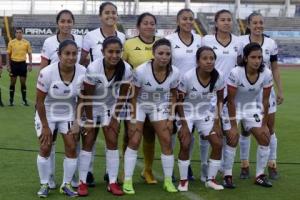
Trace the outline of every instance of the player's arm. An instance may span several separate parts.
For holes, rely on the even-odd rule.
[[[122,83],[120,87],[120,90],[116,105],[114,115],[113,113],[113,117],[117,118],[119,116],[121,109],[122,111],[122,106],[123,108],[125,101],[126,103],[128,93],[130,88],[130,83],[128,82],[124,83]]]
[[[48,94],[44,92],[39,89],[37,89],[36,96],[36,106],[37,112],[39,116],[42,126],[42,132],[40,138],[39,138],[42,145],[49,145],[51,144],[52,136],[51,130],[50,130],[46,115],[45,105],[44,102],[47,95]]]
[[[176,112],[180,118],[181,126],[181,127],[178,133],[178,137],[181,143],[185,143],[188,141],[186,140],[190,140],[190,130],[189,130],[187,122],[185,117],[184,110],[184,99],[186,94],[182,91],[181,90],[177,90],[177,97]]]
[[[49,65],[49,60],[43,57],[41,57],[40,69],[42,69],[48,65]]]
[[[272,63],[271,61],[271,68],[274,80],[277,90],[277,104],[281,104],[282,103],[284,99],[283,94],[283,89],[281,80],[280,75],[279,69],[277,61],[273,61]]]
[[[81,65],[88,66],[89,62],[89,60],[87,59],[89,52],[85,51],[87,50],[82,49],[81,53],[80,62]]]
[[[28,43],[28,54],[29,64],[28,71],[30,72],[32,69],[32,49],[30,43]]]
[[[269,101],[271,90],[272,87],[266,87],[268,88],[263,88],[263,97],[262,101],[264,110],[262,111],[264,112],[263,115],[262,126],[267,126],[268,118],[269,105]]]
[[[224,88],[218,91],[217,92],[217,103],[215,112],[214,125],[212,130],[217,133],[217,134],[222,135],[221,132],[221,128],[220,124],[221,114],[223,106],[224,92]]]
[[[7,63],[7,69],[9,73],[11,70],[11,63],[10,65],[11,61],[11,57],[12,51],[11,43],[9,41],[8,45],[6,57]]]

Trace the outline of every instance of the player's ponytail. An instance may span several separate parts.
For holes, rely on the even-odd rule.
[[[214,68],[213,69],[210,73],[211,78],[209,90],[211,92],[213,92],[213,90],[217,81],[219,77],[219,75],[218,71]],[[198,61],[200,58],[202,52],[205,51],[209,51],[213,52],[214,58],[216,61],[217,57],[215,53],[211,47],[205,46],[203,46],[199,48],[196,53],[196,60]]]
[[[243,52],[243,57],[242,66],[245,67],[247,66],[247,59],[250,54],[252,51],[256,51],[258,50],[262,52],[262,48],[261,47],[258,43],[254,42],[252,42],[248,44],[244,47]],[[262,60],[260,67],[258,68],[258,72],[263,72],[265,66],[264,65]]]
[[[183,14],[181,13],[187,12],[191,12],[193,15],[194,17],[194,14],[192,10],[188,8],[184,8],[184,9],[179,10],[177,14],[177,24],[178,24],[180,16]],[[180,32],[180,27],[181,26],[177,25],[175,32],[179,32],[178,33]]]
[[[115,71],[115,75],[114,82],[118,82],[121,81],[124,75],[125,71],[125,65],[124,61],[120,58],[120,59],[116,66]],[[104,52],[108,45],[111,44],[118,44],[122,50],[123,46],[121,41],[118,37],[114,36],[109,36],[104,40],[102,45],[103,49],[103,53]]]

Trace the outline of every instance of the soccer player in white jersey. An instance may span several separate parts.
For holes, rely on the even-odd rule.
[[[194,13],[189,9],[185,8],[180,10],[177,14],[177,27],[176,32],[172,34],[165,37],[171,42],[172,46],[172,64],[179,69],[181,76],[185,73],[190,69],[197,67],[196,61],[196,57],[195,57],[197,49],[201,47],[201,38],[199,35],[192,33],[194,18]],[[172,145],[174,149],[176,139],[176,131],[174,128],[174,132],[172,136]],[[193,174],[191,166],[189,166],[189,179],[194,180]],[[190,154],[192,155],[193,146],[194,142],[194,135],[192,138],[192,142],[190,146]]]
[[[60,62],[56,62],[45,67],[40,72],[37,83],[37,99],[36,106],[37,112],[35,118],[35,127],[40,144],[40,151],[37,157],[37,165],[40,179],[41,187],[37,194],[40,197],[47,197],[49,190],[49,181],[51,173],[51,162],[50,157],[53,140],[53,133],[55,129],[62,134],[65,148],[65,157],[63,163],[64,172],[62,184],[59,191],[71,197],[77,196],[77,192],[74,191],[70,183],[74,174],[77,165],[76,142],[76,137],[79,131],[76,115],[76,109],[81,88],[82,83],[86,69],[82,66],[76,63],[78,52],[78,48],[75,42],[71,40],[65,40],[59,45],[58,54]]]
[[[40,67],[41,69],[48,65],[59,61],[59,57],[57,53],[60,43],[65,40],[68,39],[75,41],[77,45],[78,49],[78,54],[76,63],[79,63],[81,53],[82,43],[82,36],[77,35],[70,33],[73,27],[75,22],[74,16],[72,12],[68,10],[61,10],[56,17],[56,21],[58,28],[58,32],[57,34],[46,39],[43,45],[41,55],[41,62]],[[51,176],[49,184],[49,187],[52,189],[56,188],[55,179],[55,161],[56,137],[57,135],[55,130],[54,132],[53,141],[51,150],[52,150],[50,157],[51,161]],[[72,179],[72,185],[76,187],[78,181],[75,176],[73,181]],[[80,149],[80,145],[78,143],[78,149]]]
[[[221,110],[223,102],[224,82],[223,78],[219,75],[218,71],[214,68],[215,65],[216,55],[212,48],[205,46],[198,49],[196,54],[197,62],[197,68],[189,70],[188,72],[184,74],[178,87],[179,93],[179,99],[178,101],[183,103],[178,105],[178,111],[180,119],[177,122],[179,131],[178,135],[180,142],[180,151],[178,161],[180,176],[180,182],[178,188],[179,191],[188,191],[188,182],[187,178],[189,162],[189,136],[191,133],[194,126],[197,129],[198,133],[207,137],[212,147],[211,157],[209,158],[208,173],[206,183],[206,187],[212,188],[216,190],[220,190],[224,189],[222,185],[218,185],[214,180],[221,165],[222,143],[222,134],[220,122],[219,109]],[[213,113],[210,108],[211,106],[211,100],[217,95],[216,108],[216,113]]]
[[[134,86],[132,101],[132,118],[129,127],[129,142],[125,153],[124,160],[125,178],[123,186],[123,191],[127,194],[135,194],[132,179],[137,158],[138,149],[142,136],[145,118],[148,116],[154,128],[161,146],[161,158],[164,175],[164,189],[168,192],[178,192],[172,182],[172,176],[174,164],[174,157],[171,142],[171,135],[173,127],[174,111],[173,107],[176,101],[176,93],[179,80],[179,70],[171,64],[171,43],[166,39],[159,39],[154,43],[152,51],[155,58],[141,65],[135,69],[133,82]]]
[[[108,1],[101,4],[99,8],[99,18],[102,26],[98,28],[87,33],[84,37],[83,41],[83,45],[80,63],[86,66],[89,64],[88,55],[89,53],[90,57],[90,61],[92,62],[99,58],[103,58],[102,48],[103,42],[107,37],[112,36],[117,36],[121,41],[123,45],[125,42],[125,35],[122,33],[116,30],[116,26],[118,18],[117,7],[111,2]],[[93,152],[92,159],[90,164],[89,171],[87,178],[87,182],[90,187],[96,186],[95,185],[93,173],[93,168],[94,158],[96,150],[96,143],[93,148]],[[106,172],[104,178],[108,183],[108,177]]]
[[[58,27],[58,31],[56,35],[51,36],[45,40],[42,48],[41,57],[41,62],[40,67],[43,68],[48,65],[59,61],[59,58],[57,53],[59,45],[61,42],[67,39],[74,40],[76,43],[78,47],[78,54],[77,63],[79,63],[81,53],[82,43],[82,36],[73,34],[71,32],[75,22],[75,20],[74,16],[72,12],[68,10],[62,10],[57,14],[56,18],[56,22]]]
[[[272,71],[273,78],[277,89],[276,95],[275,93],[274,86],[271,91],[269,112],[268,123],[268,127],[270,131],[271,136],[270,147],[270,155],[268,163],[269,179],[278,179],[278,175],[276,163],[277,155],[277,140],[274,129],[275,125],[275,116],[277,104],[280,105],[283,101],[283,90],[280,75],[279,68],[277,62],[277,57],[278,51],[276,42],[272,39],[268,37],[263,34],[264,28],[264,20],[261,14],[257,13],[253,13],[247,18],[248,25],[247,32],[249,35],[240,36],[240,40],[243,46],[251,42],[256,42],[260,44],[263,50],[263,59],[264,65]],[[249,163],[250,139],[248,131],[244,131],[240,138],[240,144],[241,174],[240,176],[242,179],[249,178]],[[260,102],[261,95],[259,100]]]
[[[215,64],[215,67],[225,80],[226,81],[232,68],[234,68],[237,64],[237,60],[239,55],[241,55],[242,49],[241,44],[237,36],[236,36],[231,33],[233,24],[232,15],[231,11],[225,10],[219,10],[215,15],[215,34],[211,35],[207,35],[202,38],[202,44],[213,48],[214,52],[216,53],[217,57]],[[201,176],[201,180],[204,181],[206,180],[207,172],[207,166],[209,145],[207,139],[206,141],[204,137],[201,141],[201,171],[202,169]],[[224,180],[224,187],[232,187],[230,179],[230,177],[226,177],[229,179]],[[216,105],[216,98],[212,98],[212,105]],[[226,100],[227,93],[227,89],[225,89],[224,99]]]
[[[120,111],[124,104],[128,91],[132,77],[131,66],[121,59],[122,49],[122,43],[115,35],[104,39],[102,52],[105,58],[101,59],[97,59],[88,66],[84,82],[84,93],[86,96],[84,97],[86,105],[85,110],[87,119],[86,124],[93,126],[86,129],[87,134],[83,137],[83,146],[79,156],[79,172],[80,184],[78,188],[78,194],[81,196],[88,196],[88,188],[86,182],[87,175],[89,170],[89,166],[92,158],[92,149],[95,142],[96,134],[101,126],[105,137],[106,147],[106,167],[109,178],[109,183],[106,189],[114,195],[123,195],[123,193],[117,182],[119,166],[118,136],[119,130],[119,124],[118,119]]]
[[[228,176],[232,176],[232,171],[236,148],[239,140],[238,125],[240,121],[242,123],[246,131],[250,131],[254,136],[258,142],[256,161],[256,176],[255,184],[266,187],[272,187],[271,183],[264,174],[264,170],[267,164],[270,151],[269,145],[270,139],[270,134],[267,124],[268,120],[269,100],[271,89],[273,84],[272,73],[263,63],[263,56],[262,49],[258,43],[249,43],[243,50],[243,65],[232,69],[227,80],[228,98],[227,106],[224,106],[224,114],[222,117],[223,123],[223,127],[226,137],[226,142],[223,161],[224,163],[224,177]],[[263,97],[260,103],[257,99],[261,91],[263,87]]]
[[[105,38],[109,36],[117,36],[121,41],[123,45],[125,41],[125,35],[122,33],[116,30],[116,26],[118,18],[117,7],[113,3],[109,2],[105,2],[100,5],[99,10],[99,16],[101,24],[101,27],[91,31],[86,34],[83,40],[83,50],[81,55],[81,59],[80,63],[85,65],[89,65],[87,58],[88,54],[90,54],[90,56],[91,62],[101,57],[103,57],[101,49],[102,49],[102,45]]]

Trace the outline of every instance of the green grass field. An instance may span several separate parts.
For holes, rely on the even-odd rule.
[[[199,149],[198,138],[194,150],[194,154],[192,162],[194,173],[197,178],[195,182],[190,182],[190,191],[186,193],[182,193],[170,194],[163,191],[162,186],[162,171],[160,159],[160,151],[157,144],[156,160],[154,164],[154,168],[156,176],[160,181],[157,185],[146,185],[140,177],[140,173],[143,165],[143,160],[139,159],[134,179],[136,192],[137,194],[133,196],[124,196],[119,199],[141,199],[146,200],[158,199],[169,200],[173,199],[228,200],[253,199],[270,200],[299,199],[300,193],[299,187],[300,173],[300,147],[299,149],[300,139],[299,135],[300,125],[299,117],[300,109],[300,101],[299,84],[300,70],[292,69],[287,70],[281,70],[285,99],[284,104],[278,107],[277,117],[276,132],[278,139],[278,166],[280,174],[280,179],[273,182],[273,188],[263,188],[253,184],[254,177],[248,180],[239,180],[239,163],[235,163],[234,176],[237,188],[233,190],[214,191],[206,189],[199,179],[200,175]],[[8,73],[5,71],[2,75],[0,82],[3,100],[6,105],[4,108],[0,108],[0,200],[29,200],[38,198],[36,193],[39,188],[39,182],[36,164],[36,160],[38,145],[33,123],[34,115],[35,83],[36,75],[36,71],[29,74],[28,81],[28,96],[30,107],[25,107],[21,105],[21,100],[19,86],[16,88],[15,103],[15,107],[8,107],[8,88],[9,82]],[[96,188],[90,189],[90,195],[84,199],[111,199],[115,198],[105,190],[105,183],[103,179],[105,160],[103,146],[103,136],[101,133],[98,142],[97,155],[95,163]],[[59,137],[57,148],[56,180],[59,184],[62,179],[62,172],[63,148],[62,141]],[[50,192],[49,199],[65,199],[66,197],[60,194],[58,190]],[[256,162],[256,142],[252,140],[251,157],[251,161]],[[251,176],[255,173],[255,162],[251,165]],[[177,162],[175,168],[175,172],[178,176]],[[235,161],[239,161],[238,153]],[[179,152],[176,150],[175,155]]]

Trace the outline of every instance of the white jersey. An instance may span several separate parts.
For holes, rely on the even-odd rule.
[[[237,64],[237,60],[238,56],[242,54],[242,46],[240,42],[238,37],[232,34],[231,33],[230,42],[227,46],[224,46],[217,40],[216,35],[207,35],[202,38],[202,45],[204,46],[208,46],[212,48],[216,54],[217,58],[215,62],[215,67],[222,76],[223,76],[224,80],[227,80],[228,77],[230,72]]]
[[[278,48],[276,42],[272,39],[268,37],[264,36],[263,39],[263,41],[261,47],[263,51],[263,62],[266,67],[270,69],[271,69],[271,64],[273,61],[277,61]],[[250,37],[250,35],[244,35],[239,37],[240,42],[242,43],[242,47],[244,48],[245,46],[251,42]]]
[[[196,67],[197,66],[196,59],[196,53],[198,49],[202,46],[201,39],[199,35],[192,33],[192,41],[190,45],[186,45],[181,39],[178,32],[166,36],[166,38],[171,42],[172,48],[172,64],[178,68],[181,74],[183,74],[189,70]]]
[[[104,33],[103,35],[102,30],[100,27],[89,32],[84,36],[83,43],[83,50],[90,53],[91,61],[93,61],[99,58],[103,58],[102,51],[102,45],[105,38]],[[115,35],[121,40],[122,44],[124,44],[126,39],[124,34],[118,31],[117,30]]]
[[[208,85],[203,85],[200,80],[199,80],[197,75],[196,68],[190,70],[186,73],[183,76],[180,82],[178,89],[183,92],[185,93],[184,106],[184,112],[190,114],[195,117],[208,116],[206,115],[210,114],[211,99],[216,95],[216,92],[224,89],[225,85],[224,81],[221,75],[220,74],[211,93],[210,90],[210,83],[206,84]]]
[[[105,110],[109,110],[113,109],[116,103],[119,96],[119,94],[120,82],[115,82],[115,76],[113,76],[109,81],[107,78],[105,72],[104,59],[98,59],[88,65],[84,81],[86,83],[95,86],[95,91],[93,95],[94,96],[93,105],[93,113],[94,117],[98,115]],[[131,82],[132,78],[132,70],[130,65],[124,61],[125,65],[125,71],[121,81],[124,82]]]
[[[59,63],[58,62],[51,64],[44,68],[40,71],[37,83],[37,89],[47,94],[44,104],[45,104],[46,114],[47,119],[49,122],[64,121],[73,121],[75,117],[75,113],[77,98],[79,96],[84,76],[86,69],[85,67],[78,64],[75,65],[75,72],[73,78],[69,84],[66,84],[61,78],[59,67]]]
[[[49,60],[49,64],[51,64],[55,62],[59,62],[58,51],[58,47],[59,49],[60,42],[58,39],[58,35],[53,35],[45,40],[42,48],[41,57],[45,59]],[[73,39],[76,43],[78,47],[78,51],[77,62],[78,64],[81,56],[82,42],[82,36],[73,34]]]
[[[146,105],[142,106],[147,110],[159,109],[161,106],[165,107],[169,102],[170,93],[170,89],[177,88],[179,81],[179,70],[174,66],[172,66],[172,70],[168,76],[166,77],[164,81],[160,82],[155,78],[153,70],[153,64],[152,66],[153,61],[147,61],[135,69],[133,82],[135,86],[141,88],[138,97],[137,103],[141,105]]]
[[[249,112],[256,112],[260,105],[258,104],[257,99],[262,89],[263,88],[267,88],[272,87],[273,83],[272,77],[272,73],[268,68],[264,68],[263,72],[259,73],[257,80],[253,83],[249,81],[247,76],[245,67],[242,67],[238,66],[231,70],[231,71],[228,79],[227,80],[228,87],[233,87],[237,89],[235,99],[236,111],[241,114]]]

